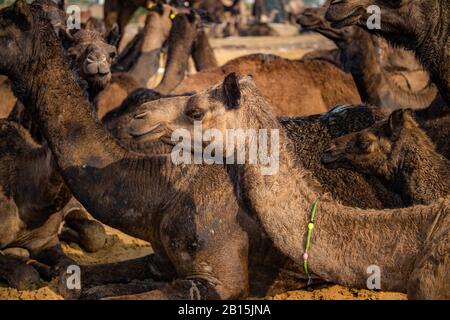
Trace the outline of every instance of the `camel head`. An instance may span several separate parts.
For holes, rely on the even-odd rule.
[[[304,29],[308,30],[315,31],[336,42],[350,42],[353,37],[354,33],[354,27],[338,28],[334,28],[329,21],[325,20],[325,15],[330,2],[331,1],[327,1],[322,7],[310,7],[303,10],[297,18],[297,23],[301,25]]]
[[[334,27],[340,27],[352,25],[357,25],[369,31],[382,36],[394,42],[407,48],[413,49],[414,43],[411,44],[411,38],[421,39],[426,32],[441,22],[438,15],[442,8],[448,7],[448,0],[437,0],[433,1],[421,0],[332,0],[325,17],[332,23]],[[380,22],[380,28],[371,28],[369,21],[376,11],[379,12]]]
[[[21,61],[30,61],[34,50],[35,38],[37,35],[34,31],[38,24],[39,19],[33,7],[29,5],[23,0],[19,0],[13,5],[0,10],[0,46],[2,49],[0,52],[0,73],[8,76],[12,79],[23,71],[19,69],[18,63]],[[49,23],[47,26],[49,30],[51,26]]]
[[[63,44],[70,59],[72,68],[88,83],[90,88],[97,90],[101,90],[109,84],[112,75],[111,68],[113,61],[117,54],[116,42],[118,39],[118,28],[116,24],[107,34],[101,34],[94,30],[81,29],[72,34],[67,32]]]
[[[396,171],[401,159],[402,150],[407,143],[418,143],[407,138],[411,137],[411,130],[417,129],[418,125],[413,118],[411,109],[404,110],[397,110],[392,113],[387,120],[379,121],[371,127],[367,129],[340,137],[334,140],[331,145],[325,152],[322,157],[322,163],[327,167],[333,169],[342,167],[365,174],[376,175],[388,179],[392,178]]]
[[[277,123],[271,107],[261,95],[251,77],[247,76],[238,76],[234,72],[225,77],[224,81],[203,92],[194,95],[160,100],[141,105],[128,125],[128,131],[130,135],[139,140],[153,140],[159,138],[165,142],[173,144],[172,137],[173,133],[177,131],[182,135],[186,134],[193,137],[200,124],[203,133],[208,130],[213,130],[220,133],[222,137],[227,137],[227,130],[239,130],[258,129],[261,123]],[[270,122],[265,120],[270,117]],[[215,143],[225,142],[221,140]]]

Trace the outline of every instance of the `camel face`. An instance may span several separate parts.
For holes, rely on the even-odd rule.
[[[418,126],[413,119],[411,110],[397,110],[392,113],[388,120],[382,121],[370,128],[335,139],[330,147],[324,154],[322,158],[322,163],[329,168],[337,168],[341,167],[367,174],[376,175],[385,178],[389,180],[395,172],[395,168],[397,168],[398,157],[405,142],[401,137],[401,133],[410,128]]]
[[[111,69],[111,65],[117,53],[117,50],[115,46],[110,44],[106,41],[106,38],[114,38],[108,36],[106,37],[95,31],[89,30],[79,30],[66,41],[67,52],[71,60],[72,66],[80,74],[82,78],[86,80],[91,88],[96,89],[102,89],[106,87],[110,81],[112,76]]]
[[[196,95],[165,99],[147,103],[142,105],[135,114],[128,127],[128,132],[133,136],[141,140],[153,140],[156,138],[162,138],[165,142],[170,142],[172,133],[177,129],[187,130],[192,137],[194,133],[200,123],[202,132],[210,129],[219,130],[224,137],[227,129],[247,129],[245,128],[240,128],[239,122],[235,120],[245,112],[241,107],[241,90],[240,85],[250,81],[253,83],[248,77],[238,77],[233,73],[225,78],[224,82]]]
[[[332,0],[326,14],[326,19],[333,23],[333,26],[338,28],[353,25],[358,25],[371,31],[368,27],[368,19],[372,16],[373,11],[368,10],[371,6],[375,6],[380,9],[381,26],[381,30],[372,30],[377,33],[386,33],[398,35],[414,33],[414,30],[410,29],[410,26],[414,26],[421,30],[423,26],[420,24],[424,23],[423,12],[430,12],[429,7],[433,6],[435,1],[411,0]]]
[[[19,0],[12,6],[0,10],[0,46],[2,49],[0,55],[0,73],[6,75],[11,76],[21,71],[17,69],[17,60],[22,58],[27,59],[27,56],[31,55],[32,49],[32,41],[28,41],[33,37],[33,29],[32,27],[35,23],[30,11],[30,8],[25,1]]]

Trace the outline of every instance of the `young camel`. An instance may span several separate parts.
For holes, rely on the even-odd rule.
[[[401,0],[393,2],[389,0],[340,0],[332,1],[326,15],[327,20],[332,22],[333,27],[340,27],[352,25],[357,25],[370,32],[381,36],[395,45],[414,51],[418,59],[429,73],[433,82],[437,86],[447,108],[450,104],[450,43],[449,39],[450,11],[449,0],[426,1],[422,0]],[[382,18],[381,29],[376,28],[369,30],[366,23],[370,15],[365,9],[371,5],[377,5],[381,10],[380,14]]]
[[[304,28],[315,31],[334,41],[341,52],[340,57],[344,70],[352,74],[362,99],[366,103],[390,109],[405,108],[424,108],[430,105],[437,96],[437,88],[428,82],[428,76],[422,77],[426,72],[422,70],[422,74],[415,72],[400,73],[407,79],[407,87],[401,87],[394,78],[398,75],[386,70],[382,60],[389,61],[386,56],[383,60],[380,51],[390,56],[396,56],[401,52],[403,57],[409,55],[413,56],[408,60],[414,60],[413,54],[400,49],[380,48],[379,38],[355,26],[338,29],[333,28],[329,22],[324,19],[328,4],[317,8],[308,8],[299,16],[298,21]],[[416,89],[410,88],[410,82],[417,82],[418,78],[425,78],[425,86]]]
[[[167,132],[160,138],[173,144],[170,132],[177,129],[185,129],[191,136],[194,132],[194,120],[202,120],[202,130],[217,129],[226,138],[226,129],[255,130],[267,130],[272,134],[278,133],[279,139],[278,151],[279,161],[278,171],[274,174],[264,175],[264,165],[251,163],[246,158],[244,164],[227,164],[231,178],[236,185],[236,191],[242,205],[259,218],[263,227],[277,248],[298,264],[308,261],[308,273],[312,276],[344,285],[363,288],[367,285],[367,274],[369,266],[378,266],[381,270],[381,289],[406,292],[411,299],[450,299],[450,293],[450,198],[440,199],[429,206],[417,206],[405,209],[383,210],[363,210],[344,206],[314,189],[315,182],[297,159],[291,142],[275,117],[271,107],[259,92],[254,82],[248,77],[240,78],[230,73],[223,83],[191,98],[180,116],[170,123],[165,124]],[[317,203],[317,215],[314,225],[313,242],[305,255],[307,227],[310,221],[310,213],[313,203]],[[234,154],[235,160],[240,149],[220,140],[216,147],[224,147],[224,154]],[[133,297],[145,298],[153,295],[145,293]],[[142,121],[142,115],[137,115],[135,121]],[[270,148],[278,148],[272,144]]]
[[[445,197],[450,193],[450,161],[437,152],[433,144],[426,134],[419,127],[413,117],[411,110],[408,110],[398,110],[392,113],[388,119],[360,132],[354,133],[335,139],[321,160],[330,168],[343,167],[370,175],[375,175],[382,178],[399,191],[406,205],[425,204],[430,204],[437,199]]]
[[[7,50],[0,54],[0,72],[6,72],[14,82],[15,92],[35,118],[52,151],[61,174],[72,193],[94,217],[133,236],[150,241],[156,254],[133,261],[104,266],[83,267],[83,278],[86,283],[104,280],[115,282],[137,278],[150,278],[154,280],[151,290],[144,298],[219,298],[223,299],[244,297],[256,291],[263,294],[284,266],[286,259],[274,246],[258,223],[258,219],[247,214],[239,205],[233,193],[233,188],[222,166],[174,166],[167,149],[158,155],[147,156],[129,151],[119,145],[92,116],[86,97],[66,63],[61,46],[48,21],[40,18],[40,8],[28,5],[25,1],[20,0],[13,6],[0,10],[0,21]],[[184,108],[192,98],[188,97],[176,97],[155,102],[166,114],[173,109],[178,110]],[[368,192],[368,186],[360,189]]]

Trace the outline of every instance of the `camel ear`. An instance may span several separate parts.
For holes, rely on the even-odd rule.
[[[60,40],[64,49],[66,49],[66,50],[71,47],[74,40],[73,36],[70,32],[70,31],[65,28],[64,28],[60,30],[59,35]]]
[[[14,5],[14,9],[18,17],[24,21],[29,24],[31,24],[32,20],[32,15],[29,6],[25,0],[17,0]]]
[[[389,117],[386,130],[387,135],[392,139],[390,140],[397,140],[399,137],[402,130],[405,126],[406,123],[412,119],[412,110],[408,109],[404,110],[402,109],[398,109],[393,112]]]
[[[120,34],[119,27],[117,23],[115,23],[106,35],[105,38],[108,44],[112,45],[113,46],[118,47],[118,45],[120,41]]]
[[[225,101],[226,106],[230,109],[235,109],[239,108],[241,97],[241,92],[240,88],[239,79],[236,73],[232,73],[228,74],[224,80],[223,85],[223,93]]]

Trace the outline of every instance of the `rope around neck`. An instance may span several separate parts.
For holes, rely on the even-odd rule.
[[[309,286],[310,285],[312,280],[311,275],[309,272],[308,263],[308,257],[309,259],[308,253],[311,243],[313,228],[314,230],[314,222],[316,217],[318,204],[320,198],[317,198],[313,204],[311,211],[311,215],[310,220],[307,226],[307,235],[305,249],[303,256],[304,263],[303,264],[304,270],[306,274],[308,277],[308,281],[307,286]]]

